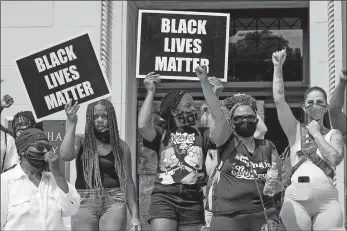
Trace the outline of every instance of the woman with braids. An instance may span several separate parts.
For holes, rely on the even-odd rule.
[[[208,82],[206,66],[201,66],[196,68],[196,73],[201,83],[206,102],[209,107],[214,121],[214,125],[211,131],[212,138],[218,149],[219,160],[218,170],[215,174],[216,183],[211,188],[211,194],[209,191],[209,208],[213,214],[210,230],[234,230],[259,231],[268,220],[278,222],[278,213],[271,197],[264,195],[263,191],[265,184],[265,178],[267,171],[272,164],[280,165],[280,160],[275,147],[273,143],[267,140],[261,139],[256,139],[254,135],[257,128],[258,121],[257,116],[257,108],[255,99],[248,95],[244,94],[235,94],[228,99],[227,105],[230,109],[230,123],[227,119],[219,101]],[[275,193],[281,191],[280,174],[278,179],[272,182],[275,187]],[[264,211],[267,216],[268,219],[265,218]]]
[[[282,67],[286,58],[286,51],[282,50],[274,53],[272,59],[274,66],[273,94],[278,116],[281,126],[285,133],[289,142],[291,164],[292,168],[291,173],[291,184],[286,188],[284,200],[281,212],[281,216],[284,224],[288,230],[327,230],[339,227],[342,227],[343,218],[341,208],[338,201],[338,192],[333,182],[336,168],[343,159],[343,146],[342,135],[340,131],[336,129],[329,129],[324,126],[323,120],[328,108],[326,91],[319,87],[311,87],[305,92],[303,109],[308,117],[308,124],[302,124],[295,118],[288,104],[285,99]]]
[[[143,138],[143,145],[148,148],[154,150],[158,155],[158,162],[157,175],[151,197],[151,201],[149,211],[149,221],[154,231],[170,230],[174,231],[179,230],[200,230],[205,222],[204,217],[203,194],[202,187],[206,181],[204,161],[209,140],[209,133],[206,128],[198,127],[197,122],[197,114],[192,96],[186,92],[177,90],[167,93],[163,98],[160,105],[160,116],[166,123],[161,127],[155,127],[150,123],[152,111],[152,106],[155,90],[155,83],[159,81],[159,76],[149,72],[144,81],[147,91],[147,95],[139,113],[138,120],[138,130]],[[219,88],[223,85],[214,77],[215,88]]]
[[[81,203],[79,212],[72,219],[72,230],[87,230],[91,231],[100,230],[126,230],[127,218],[127,213],[126,206],[127,204],[132,215],[132,230],[136,229],[141,230],[138,214],[138,208],[135,188],[131,173],[131,154],[127,143],[120,139],[114,107],[110,101],[104,99],[87,105],[85,135],[75,135],[75,131],[78,119],[77,114],[79,106],[77,102],[73,106],[71,101],[66,105],[65,110],[68,118],[67,121],[66,133],[60,149],[60,153],[63,160],[68,161],[76,160],[77,180],[76,178],[75,186],[81,197]]]

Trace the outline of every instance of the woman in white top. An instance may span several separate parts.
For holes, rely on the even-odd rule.
[[[308,123],[303,125],[295,118],[289,106],[285,101],[282,68],[284,62],[286,58],[286,51],[282,50],[274,53],[272,58],[274,66],[273,95],[280,123],[286,135],[289,142],[291,163],[292,169],[291,183],[286,190],[284,201],[281,212],[281,217],[287,230],[327,230],[338,227],[342,227],[343,217],[342,211],[338,201],[338,193],[333,184],[336,166],[340,164],[343,159],[343,146],[342,135],[340,131],[335,129],[330,130],[323,125],[323,118],[328,109],[327,100],[327,96],[324,90],[318,87],[311,87],[305,92],[303,109],[308,117]]]

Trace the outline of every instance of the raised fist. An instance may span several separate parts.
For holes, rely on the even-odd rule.
[[[196,74],[197,76],[200,80],[200,81],[204,80],[208,78],[207,73],[207,66],[205,65],[199,65],[201,66],[197,66],[195,69]]]
[[[4,95],[1,100],[1,107],[4,108],[9,108],[14,102],[13,98],[12,97],[8,95]]]
[[[283,50],[275,52],[272,55],[272,61],[275,67],[276,66],[282,66],[286,59],[286,51],[284,48]]]

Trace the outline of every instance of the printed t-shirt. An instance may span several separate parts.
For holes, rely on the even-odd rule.
[[[150,142],[144,139],[143,142],[144,147],[148,148],[157,152],[158,154],[158,159],[157,176],[155,182],[166,185],[175,184],[202,184],[202,185],[206,184],[206,172],[204,163],[208,147],[209,147],[209,132],[208,128],[202,127],[196,129],[189,127],[190,128],[179,129],[172,133],[168,136],[167,132],[155,126],[156,136],[152,142]]]

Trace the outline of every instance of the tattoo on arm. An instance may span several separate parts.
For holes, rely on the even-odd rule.
[[[275,67],[274,70],[274,92],[276,92],[278,98],[284,98],[284,88],[283,75],[282,68],[278,67]]]
[[[335,167],[339,165],[342,161],[344,157],[343,152],[343,139],[341,135],[336,135],[332,134],[332,139],[334,139],[333,144],[329,144],[324,138],[323,136],[320,137],[316,139],[316,142],[319,150],[324,160],[330,165]]]

